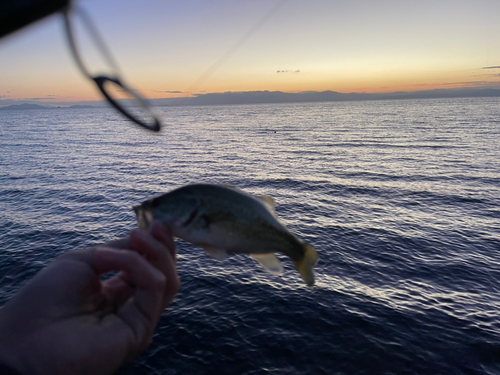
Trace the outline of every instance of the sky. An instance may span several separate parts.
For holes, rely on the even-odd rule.
[[[186,97],[204,93],[255,91],[262,90],[292,92],[333,90],[344,93],[359,92],[369,93],[426,90],[444,88],[500,86],[500,0],[355,0],[177,0],[81,0],[76,3],[88,12],[115,59],[126,82],[148,98]],[[101,100],[101,96],[93,84],[80,73],[72,58],[65,38],[62,17],[57,14],[0,41],[0,105],[23,101],[47,103]],[[78,42],[95,73],[100,73],[100,63],[90,58],[93,51],[83,39]]]

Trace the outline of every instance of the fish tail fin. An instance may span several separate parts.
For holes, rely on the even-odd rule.
[[[294,261],[294,265],[300,274],[302,278],[308,286],[314,286],[314,278],[313,267],[318,263],[319,257],[316,251],[308,244],[304,242],[304,246],[305,252],[303,259],[299,261]]]

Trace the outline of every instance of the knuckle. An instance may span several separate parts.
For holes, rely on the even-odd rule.
[[[126,254],[125,252],[126,256],[130,259],[128,260],[132,262],[135,264],[139,263],[143,261],[143,257],[138,253],[134,251],[129,250],[125,250]]]
[[[156,289],[161,290],[165,289],[167,282],[166,276],[162,273],[158,271],[156,275],[155,276],[155,285]]]

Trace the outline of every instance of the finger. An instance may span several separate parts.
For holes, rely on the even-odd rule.
[[[166,281],[165,276],[138,253],[130,250],[118,250],[109,248],[99,247],[95,253],[95,267],[101,272],[107,272],[111,270],[119,270],[128,274],[132,283],[136,285],[135,293],[128,299],[124,305],[118,308],[116,314],[129,328],[132,334],[133,342],[131,350],[135,352],[144,350],[148,346],[152,339],[153,332],[162,310],[162,299]]]
[[[129,237],[125,237],[110,241],[102,245],[103,246],[118,249],[125,249],[130,247],[129,243],[130,243]]]
[[[82,262],[89,265],[96,275],[100,275],[112,271],[124,271],[124,278],[129,278],[128,283],[136,286],[134,297],[134,306],[145,318],[147,322],[151,323],[157,319],[163,310],[163,298],[166,280],[165,275],[157,269],[138,253],[130,250],[119,250],[103,247],[92,247],[92,248],[70,251],[59,258],[73,261]]]
[[[99,269],[102,273],[114,270],[125,271],[129,276],[132,283],[137,287],[133,297],[135,303],[133,306],[138,310],[151,322],[155,321],[159,317],[161,303],[166,282],[165,275],[158,270],[145,259],[136,252],[129,250],[118,250],[109,248],[99,247],[95,254]]]
[[[119,307],[120,307],[135,293],[135,286],[131,283],[130,278],[127,273],[122,271],[113,277],[102,282],[101,291],[105,299],[104,305],[101,307],[100,316],[104,316],[111,313],[115,313]]]
[[[169,251],[173,260],[176,262],[176,245],[172,233],[170,229],[159,222],[154,220],[150,229],[150,232],[153,237],[165,244]]]
[[[159,221],[154,220],[150,227],[150,232],[156,239],[164,244],[168,249],[171,253],[172,256],[175,260],[176,250],[175,252],[176,247],[174,239],[170,229]],[[123,237],[106,243],[105,246],[118,249],[130,248],[130,241],[129,237]]]
[[[128,248],[139,252],[143,255],[150,261],[160,261],[164,259],[164,255],[169,252],[166,246],[161,242],[148,233],[146,230],[139,229],[135,229],[130,231],[129,238],[129,244]]]
[[[128,247],[142,251],[146,254],[149,259],[161,260],[165,252],[168,251],[175,262],[176,254],[176,246],[172,235],[169,229],[156,220],[152,225],[149,234],[147,231],[138,229],[131,231],[129,236],[130,242]]]
[[[154,238],[166,247],[166,248],[171,254],[173,259],[176,260],[176,247],[174,239],[169,228],[165,226],[158,221],[154,221],[150,228],[150,232],[153,238]],[[124,249],[131,248],[131,236],[128,236],[115,240],[107,242],[102,246],[118,249]],[[138,233],[148,233],[147,231],[139,229],[131,230],[132,237]],[[156,252],[163,252],[165,248],[161,247],[158,251],[158,244],[154,242],[153,249],[157,249]],[[148,254],[151,256],[156,258],[155,254]],[[141,249],[133,249],[136,250],[141,251]],[[143,241],[142,245],[147,241]],[[135,242],[137,244],[137,237]]]
[[[180,279],[179,279],[175,262],[171,257],[170,254],[166,254],[167,260],[166,267],[163,271],[168,281],[166,287],[164,291],[163,310],[167,308],[170,304],[174,297],[180,289]]]
[[[166,275],[168,282],[165,292],[164,308],[167,308],[180,288],[180,281],[177,270],[176,245],[170,229],[157,221],[154,221],[151,227],[150,232],[152,236],[166,244],[169,251],[169,257],[167,253],[167,261],[166,265],[168,268],[164,270],[164,274]]]
[[[156,268],[157,268],[166,276],[167,284],[165,290],[163,306],[165,308],[169,305],[175,295],[178,291],[180,286],[180,281],[178,277],[175,260],[171,257],[171,252],[167,250],[163,243],[160,242],[143,230],[133,230],[130,234],[130,243],[132,248],[140,250]],[[175,243],[174,245],[174,255],[175,253]],[[161,230],[159,228],[155,230]]]

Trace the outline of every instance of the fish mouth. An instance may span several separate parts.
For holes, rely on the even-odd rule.
[[[133,207],[134,212],[135,212],[139,228],[144,229],[148,229],[153,219],[153,217],[152,213],[147,210],[142,206],[144,205],[138,205]]]

